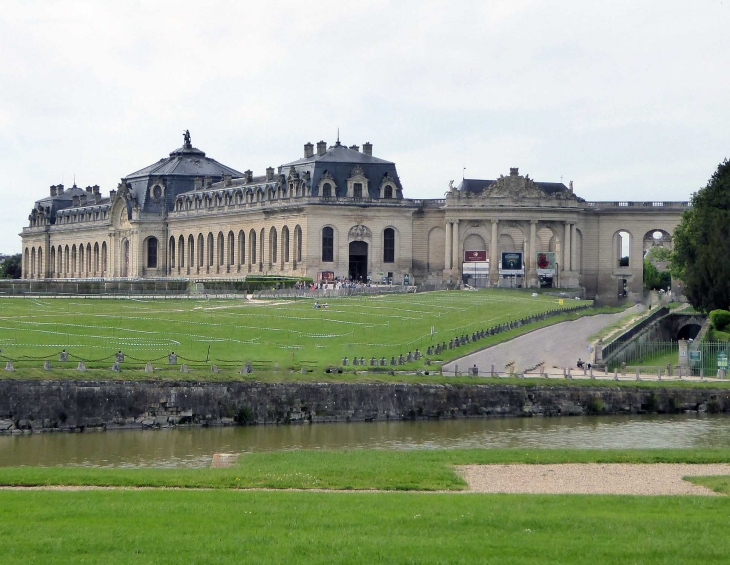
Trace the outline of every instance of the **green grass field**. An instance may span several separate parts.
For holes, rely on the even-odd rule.
[[[469,463],[654,462],[730,462],[730,450],[538,450],[500,449],[492,450],[380,451],[303,451],[247,454],[231,469],[162,469],[0,468],[0,485],[89,485],[183,487],[179,490],[38,491],[0,490],[0,563],[31,563],[523,563],[727,563],[728,556],[730,501],[727,497],[671,496],[504,495],[396,492],[380,493],[305,492],[262,492],[239,490],[249,487],[407,490],[411,489],[458,490],[465,487],[450,466]],[[728,477],[695,477],[694,481],[727,492]]]
[[[448,563],[727,563],[728,557],[730,500],[723,497],[681,497],[476,495],[393,493],[386,494],[342,493],[191,491],[156,491],[30,492],[0,491],[0,560],[3,564],[106,563],[113,564],[218,563],[415,564]]]
[[[59,368],[58,353],[65,348],[71,355],[68,367],[75,366],[81,358],[91,367],[110,367],[115,352],[121,350],[127,355],[127,364],[151,361],[164,366],[168,354],[173,351],[178,354],[180,363],[199,364],[213,363],[234,367],[249,362],[270,368],[277,362],[281,367],[320,367],[340,364],[343,357],[388,358],[419,349],[424,353],[429,345],[530,315],[586,303],[567,299],[562,307],[554,296],[533,296],[526,292],[491,289],[478,292],[439,292],[330,299],[328,309],[314,309],[312,300],[286,300],[251,303],[241,300],[110,300],[69,298],[63,299],[0,299],[0,348],[4,357],[14,361],[17,367],[38,367],[45,358]],[[489,344],[487,339],[442,354],[441,361]],[[502,334],[491,341],[502,340],[509,336]],[[422,365],[411,363],[409,369]],[[557,317],[543,323],[559,321]]]
[[[40,467],[0,467],[0,486],[45,486],[56,485],[79,486],[160,487],[228,489],[265,488],[279,489],[392,490],[463,490],[467,485],[453,470],[453,465],[518,463],[537,464],[584,463],[730,463],[730,449],[575,450],[571,449],[455,449],[448,450],[303,450],[280,452],[249,453],[241,455],[238,464],[232,467],[212,469],[177,468],[173,469],[142,468]]]

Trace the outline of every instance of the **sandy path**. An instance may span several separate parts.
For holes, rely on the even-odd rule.
[[[638,312],[642,306],[638,305],[619,313],[588,316],[539,329],[508,341],[468,355],[447,363],[443,367],[444,374],[452,374],[456,364],[462,372],[476,364],[481,375],[487,374],[493,363],[497,372],[504,372],[506,363],[514,361],[517,372],[533,367],[538,363],[544,361],[547,369],[554,367],[575,367],[578,358],[586,360],[589,355],[587,338],[601,329],[616,322],[628,314]]]
[[[641,495],[719,495],[708,488],[696,485],[681,479],[686,476],[730,475],[730,464],[561,464],[549,465],[511,464],[507,465],[469,465],[457,467],[457,472],[468,482],[471,492],[490,493],[571,494],[618,494]]]

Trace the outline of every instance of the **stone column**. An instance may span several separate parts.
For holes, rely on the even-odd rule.
[[[448,271],[451,269],[452,235],[452,226],[451,221],[446,221],[445,252],[445,270]]]
[[[571,271],[578,271],[577,254],[577,247],[576,228],[576,224],[572,222],[571,227]]]
[[[459,257],[459,220],[455,220],[453,223],[452,234],[452,239],[453,243],[452,250],[452,269],[460,273],[461,267],[462,262]]]
[[[565,222],[564,227],[564,242],[563,265],[563,272],[571,272],[570,256],[571,258],[571,240],[570,223]]]
[[[491,231],[490,254],[490,265],[489,276],[490,286],[496,286],[499,281],[499,263],[498,240],[498,220],[494,218],[491,222]]]
[[[536,270],[536,234],[537,230],[536,228],[538,221],[536,220],[530,220],[530,234],[527,266],[528,266],[527,277],[527,287],[538,287],[538,282]]]

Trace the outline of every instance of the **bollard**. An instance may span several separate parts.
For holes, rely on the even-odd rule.
[[[658,369],[657,372],[658,380],[661,381],[662,379],[662,373],[661,369]]]
[[[672,367],[671,363],[668,363],[666,366],[666,373],[667,377],[671,377],[672,375]]]
[[[188,368],[186,364],[182,364],[181,367],[180,371],[183,373],[188,373]]]
[[[306,374],[307,372],[307,371],[306,367],[302,367],[300,372],[303,374]]]
[[[153,367],[151,363],[152,362],[147,362],[145,368],[145,372],[148,373],[152,373],[153,371]]]
[[[572,380],[573,378],[571,371],[571,370],[570,366],[567,370],[567,378]]]
[[[45,360],[47,361],[44,361],[44,370],[51,370],[51,364],[49,360]]]
[[[211,367],[211,373],[217,373],[219,372],[218,368],[216,364],[212,364]]]
[[[59,355],[59,361],[62,362],[68,362],[68,354],[64,349]]]
[[[5,371],[13,372],[15,370],[12,362],[11,361],[7,361],[5,368]]]
[[[592,365],[589,371],[591,380],[592,379],[595,380],[595,377],[593,373],[593,369]]]
[[[77,369],[79,371],[86,371],[85,363],[82,361],[81,360],[78,364]]]
[[[454,369],[454,376],[458,376],[459,373],[458,368],[458,364],[455,364]]]
[[[587,372],[586,366],[584,364],[583,369],[583,376],[586,376]]]
[[[567,375],[566,370],[567,369],[563,368],[563,377],[566,378],[567,378]]]
[[[173,364],[171,365],[177,364],[177,355],[172,352],[168,357],[168,364]]]
[[[110,369],[115,372],[120,372],[120,367],[119,362],[115,361]]]
[[[495,376],[494,364],[491,365],[490,376],[493,377]]]
[[[638,367],[636,370],[636,379],[637,381],[641,381],[640,373],[640,369]]]

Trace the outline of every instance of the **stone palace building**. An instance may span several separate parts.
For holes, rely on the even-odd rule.
[[[407,199],[394,163],[374,156],[372,143],[349,146],[305,143],[302,157],[255,176],[251,170],[240,172],[218,162],[193,146],[186,131],[183,146],[149,166],[123,177],[116,190],[103,197],[98,186],[85,187],[54,185],[47,196],[36,201],[22,234],[24,279],[187,278],[197,280],[228,278],[239,279],[252,275],[307,276],[318,282],[340,277],[364,281],[418,284],[463,282],[475,286],[549,286],[574,289],[582,287],[588,297],[612,298],[642,294],[643,254],[652,245],[671,246],[671,234],[689,203],[656,201],[620,202],[587,202],[562,183],[536,181],[514,169],[494,180],[465,179],[456,187],[451,182],[443,199]]]

